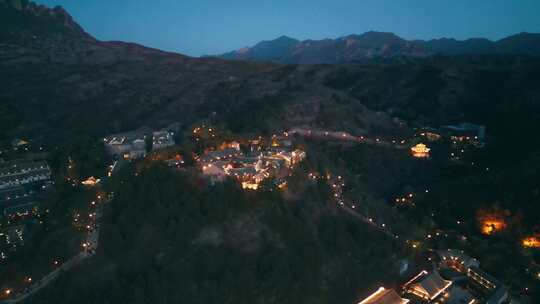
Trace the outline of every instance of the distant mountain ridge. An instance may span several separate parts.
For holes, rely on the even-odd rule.
[[[269,61],[290,64],[324,64],[349,63],[368,59],[381,58],[412,57],[425,57],[433,55],[453,55],[506,54],[540,56],[540,33],[520,33],[497,41],[493,41],[483,38],[473,38],[465,40],[459,40],[448,38],[444,38],[428,40],[406,40],[392,33],[371,31],[360,35],[351,35],[334,39],[308,40],[303,41],[285,36],[280,37],[274,40],[260,42],[253,46],[244,48],[216,56],[221,58],[235,60]]]

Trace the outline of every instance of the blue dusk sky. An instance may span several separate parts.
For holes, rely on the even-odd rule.
[[[309,39],[335,38],[352,34],[360,34],[369,30],[392,32],[406,39],[428,39],[446,37],[460,39],[479,37],[495,40],[520,32],[540,33],[540,0],[319,0],[228,0],[71,0],[39,0],[38,3],[53,7],[59,5],[65,8],[88,33],[101,40],[119,40],[139,43],[151,47],[196,56],[207,54],[217,54],[252,45],[262,40],[269,40],[285,35],[302,40]]]

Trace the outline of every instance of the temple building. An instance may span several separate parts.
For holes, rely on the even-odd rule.
[[[410,148],[413,156],[419,158],[425,158],[429,157],[429,153],[431,149],[426,146],[425,144],[421,143],[418,144]]]
[[[409,299],[404,299],[399,296],[394,289],[385,289],[384,287],[380,287],[378,290],[357,304],[405,304],[409,302]]]
[[[411,280],[405,284],[404,288],[406,292],[417,297],[420,300],[426,303],[432,303],[448,289],[452,285],[452,281],[449,281],[442,278],[436,270],[431,273],[429,273],[425,270],[421,272]]]

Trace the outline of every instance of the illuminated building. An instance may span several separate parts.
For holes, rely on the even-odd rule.
[[[384,287],[380,287],[378,290],[357,304],[405,304],[409,302],[409,299],[404,299],[399,296],[394,289],[385,289]]]
[[[510,216],[510,211],[497,208],[492,209],[478,209],[476,218],[479,224],[481,233],[487,235],[491,235],[506,229],[507,224],[505,219]]]
[[[424,301],[429,303],[439,297],[443,293],[452,285],[452,281],[445,280],[441,277],[437,271],[430,273],[424,270],[408,282],[404,286],[405,291],[415,296]]]
[[[96,179],[96,178],[92,176],[87,179],[81,182],[81,184],[82,184],[86,186],[93,186],[100,182],[100,179]]]
[[[426,146],[425,144],[421,143],[420,143],[416,145],[412,147],[411,146],[411,151],[414,157],[420,158],[424,158],[429,157],[429,153],[431,149]]]
[[[454,249],[449,249],[445,250],[440,250],[437,252],[439,256],[440,260],[440,267],[452,268],[460,272],[467,272],[470,267],[479,267],[480,264],[478,260],[469,256],[465,254],[461,251]]]
[[[239,143],[236,141],[232,141],[230,142],[223,142],[219,148],[219,150],[223,150],[229,148],[231,148],[240,151],[240,143]]]

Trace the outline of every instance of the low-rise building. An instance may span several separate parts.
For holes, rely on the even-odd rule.
[[[27,151],[29,150],[30,142],[26,140],[20,138],[16,138],[12,140],[11,144],[13,149],[16,150],[23,150]]]
[[[479,268],[474,266],[469,268],[467,274],[470,279],[473,282],[483,289],[487,295],[488,299],[487,298],[486,304],[499,304],[503,303],[507,300],[509,296],[508,292],[508,288],[505,286],[495,278]]]
[[[159,131],[153,132],[152,143],[152,149],[153,151],[163,149],[174,145],[175,143],[173,136],[174,135],[172,132],[161,130],[163,131]]]
[[[456,285],[453,285],[448,291],[443,294],[439,301],[440,304],[472,304],[479,303],[478,299],[477,299],[466,289]]]
[[[146,127],[142,127],[142,128],[132,131],[110,135],[103,139],[107,150],[111,155],[118,157],[122,157],[126,159],[135,159],[143,157],[146,155],[146,138],[152,135],[152,130]]]

